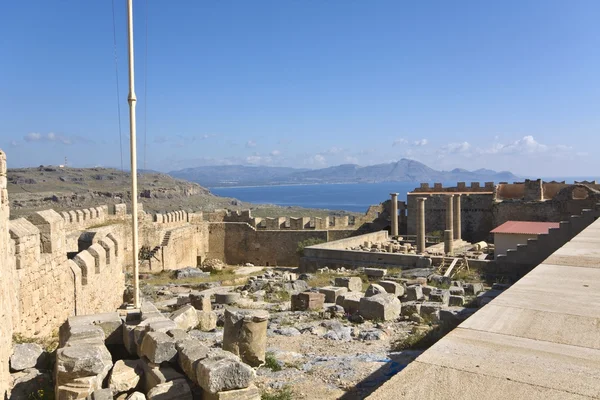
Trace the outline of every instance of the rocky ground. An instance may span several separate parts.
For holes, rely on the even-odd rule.
[[[191,335],[200,339],[210,347],[221,347],[223,338],[223,315],[225,307],[256,309],[267,309],[270,314],[267,333],[267,352],[266,363],[257,369],[256,384],[264,394],[262,398],[285,399],[362,399],[410,362],[445,332],[444,324],[456,324],[476,310],[477,303],[483,304],[497,292],[493,291],[486,297],[483,293],[459,296],[463,306],[449,307],[449,296],[442,298],[432,311],[415,315],[413,304],[431,304],[429,297],[424,295],[415,300],[409,300],[407,288],[417,286],[430,290],[440,290],[449,294],[452,286],[464,284],[432,275],[434,269],[422,269],[405,272],[394,270],[384,277],[386,281],[396,282],[402,287],[400,301],[406,305],[396,318],[368,320],[333,303],[325,303],[319,310],[292,311],[290,297],[299,292],[325,290],[336,283],[336,277],[359,277],[361,282],[360,295],[374,295],[372,290],[382,278],[368,277],[364,271],[330,271],[325,269],[317,273],[296,275],[293,269],[278,269],[249,266],[240,268],[226,267],[218,271],[212,271],[212,276],[192,277],[185,275],[180,279],[171,280],[163,275],[147,276],[143,287],[147,297],[165,312],[174,310],[192,293],[210,294],[229,293],[234,295],[231,305],[213,304],[212,308],[217,316],[217,327],[211,332],[191,331]],[[466,281],[479,280],[477,274],[462,277],[466,287]],[[465,289],[456,287],[453,293],[462,293]],[[428,285],[425,276],[431,276]]]
[[[293,268],[273,268],[250,265],[228,266],[217,260],[206,260],[202,269],[192,268],[142,275],[142,310],[121,310],[121,317],[116,313],[71,317],[62,329],[58,340],[62,343],[55,355],[57,337],[42,343],[28,343],[22,338],[15,338],[14,353],[10,361],[13,380],[13,399],[50,399],[54,384],[52,369],[60,371],[61,387],[79,393],[87,388],[71,381],[75,372],[96,375],[103,383],[101,392],[113,399],[159,399],[162,390],[185,393],[182,398],[196,400],[212,381],[196,381],[196,373],[189,373],[181,354],[195,354],[200,351],[208,355],[201,364],[215,375],[222,391],[232,390],[229,385],[236,385],[254,400],[329,399],[362,399],[366,397],[450,330],[507,287],[498,283],[486,289],[475,271],[464,273],[454,281],[436,274],[433,268],[423,268],[407,271],[370,268],[349,271],[322,269],[312,274],[297,274]],[[224,327],[233,316],[249,312],[262,315],[262,333],[266,332],[266,351],[260,350],[252,363],[239,353],[245,363],[225,349],[232,336],[224,337]],[[94,353],[92,366],[98,364],[99,369],[73,364],[68,351],[89,351],[90,339],[98,333],[97,322],[104,331],[95,346],[102,350],[102,356]],[[179,357],[166,363],[161,358],[171,342],[176,340]],[[123,345],[109,347],[113,359],[104,346],[104,338],[113,337],[118,328]],[[241,382],[231,381],[226,376],[239,377],[237,370],[232,368],[240,368],[248,374]],[[231,360],[225,368],[217,361],[219,357]],[[135,332],[154,332],[147,339]]]

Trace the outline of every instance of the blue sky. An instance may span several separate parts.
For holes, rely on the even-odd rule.
[[[383,1],[325,0],[182,1],[135,0],[136,70],[139,166],[165,171],[202,165],[231,164],[289,166],[314,168],[345,163],[371,164],[411,157],[439,169],[484,167],[530,175],[555,176],[596,175],[600,162],[593,152],[600,144],[600,23],[600,2],[594,1]],[[0,147],[7,152],[9,167],[62,163],[66,155],[72,166],[121,166],[111,1],[6,1],[0,14]],[[125,0],[115,0],[124,164],[128,165],[127,50]]]

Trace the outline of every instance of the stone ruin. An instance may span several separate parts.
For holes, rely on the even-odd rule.
[[[210,348],[194,337],[192,329],[213,330],[216,326],[216,317],[210,309],[210,299],[203,296],[191,299],[199,309],[190,304],[183,306],[166,317],[151,303],[144,303],[140,310],[123,310],[119,312],[69,317],[60,330],[59,347],[56,353],[55,380],[57,400],[88,399],[92,400],[109,399],[183,400],[188,399],[223,400],[230,399],[259,400],[261,395],[253,384],[255,368],[265,362],[267,323],[270,315],[265,311],[226,309],[223,348]]]

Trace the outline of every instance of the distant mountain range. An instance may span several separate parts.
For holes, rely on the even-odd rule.
[[[295,184],[356,183],[403,182],[419,182],[496,181],[511,181],[519,179],[515,175],[507,171],[498,172],[487,169],[480,169],[473,171],[457,168],[450,171],[437,171],[417,161],[406,159],[402,159],[397,162],[367,166],[361,166],[354,164],[346,164],[314,170],[282,167],[250,166],[235,165],[223,166],[205,166],[185,169],[169,172],[170,176],[198,183],[206,187],[249,186],[257,186]]]

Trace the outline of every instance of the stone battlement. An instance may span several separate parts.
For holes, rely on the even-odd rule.
[[[448,192],[468,192],[472,193],[485,192],[493,192],[495,187],[494,182],[485,182],[483,187],[479,182],[471,182],[468,188],[465,182],[458,182],[456,187],[444,187],[442,183],[435,183],[431,187],[429,183],[421,183],[419,187],[414,189],[412,193],[425,193]]]

